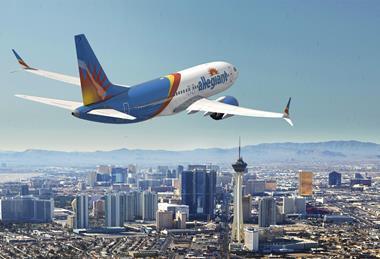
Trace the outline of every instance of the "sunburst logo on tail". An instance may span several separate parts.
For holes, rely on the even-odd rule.
[[[92,66],[92,70],[88,67],[85,62],[79,60],[80,70],[79,68],[81,82],[83,99],[85,105],[87,105],[101,101],[105,100],[112,97],[107,95],[107,91],[111,85],[105,74],[101,68],[101,67]]]

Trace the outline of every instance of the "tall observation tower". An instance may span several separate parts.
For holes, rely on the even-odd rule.
[[[242,187],[243,175],[246,169],[247,165],[243,160],[241,156],[240,137],[239,140],[239,155],[238,159],[235,164],[231,164],[235,172],[234,181],[235,186],[234,187],[234,203],[233,207],[234,215],[232,227],[232,240],[233,240],[239,243],[243,241],[244,237],[243,220],[242,194]]]

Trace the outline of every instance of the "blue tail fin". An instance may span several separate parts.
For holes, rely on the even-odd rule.
[[[102,101],[106,100],[126,90],[126,89],[120,86],[114,85],[110,82],[94,53],[91,47],[84,34],[80,34],[75,36],[75,40],[78,63],[81,84],[83,101],[84,105],[88,105],[96,103]]]

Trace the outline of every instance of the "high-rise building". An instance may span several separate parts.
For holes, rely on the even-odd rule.
[[[112,183],[126,183],[127,181],[128,169],[126,168],[119,167],[115,167],[111,169],[111,179]]]
[[[372,182],[372,179],[368,178],[370,179],[351,179],[350,182],[350,186],[359,185],[371,186]]]
[[[240,154],[240,139],[239,142],[239,150],[238,159],[236,163],[232,164],[232,166],[235,172],[234,177],[234,189],[233,196],[234,194],[233,207],[233,211],[234,215],[232,227],[232,240],[236,241],[239,243],[244,240],[244,233],[243,210],[243,200],[242,198],[243,194],[242,187],[243,175],[246,171],[247,165],[243,160]]]
[[[75,212],[74,225],[73,229],[85,229],[89,227],[88,214],[89,216],[88,205],[89,205],[88,200],[88,195],[86,194],[80,194],[76,196],[71,205],[72,205],[73,211]]]
[[[247,181],[245,185],[245,193],[246,195],[250,194],[251,195],[255,195],[259,194],[264,193],[265,189],[265,184],[267,183],[263,180],[255,180],[251,179]]]
[[[306,214],[306,201],[305,197],[295,197],[295,213],[300,214]]]
[[[199,196],[196,192],[196,205],[197,213],[203,214],[205,219],[206,218],[208,219],[214,216],[215,203],[216,183],[216,171],[195,171],[195,182],[197,187],[196,190],[199,191]]]
[[[169,167],[167,166],[158,166],[157,168],[157,172],[163,175],[165,175],[169,169]]]
[[[295,204],[294,197],[283,197],[282,200],[282,213],[285,214],[294,214],[295,212]]]
[[[181,175],[184,170],[184,166],[180,165],[178,165],[177,169],[177,173],[176,178],[180,178]]]
[[[181,192],[182,204],[189,205],[189,213],[190,218],[194,219],[205,220],[214,216],[215,201],[216,183],[216,171],[193,170],[195,171],[183,171],[180,178],[181,186]]]
[[[97,177],[97,172],[95,171],[88,173],[87,178],[87,183],[90,187],[94,187],[96,185]]]
[[[250,222],[251,218],[252,204],[252,196],[250,195],[246,196],[245,195],[242,199],[243,213],[243,223]]]
[[[176,228],[181,229],[186,229],[186,224],[188,216],[189,215],[184,212],[178,211],[177,210],[175,222],[176,222]]]
[[[330,173],[329,174],[329,185],[332,186],[340,186],[341,184],[341,174],[335,171],[334,171]]]
[[[276,206],[276,224],[283,224],[285,221],[286,216],[283,212],[282,214],[282,207],[277,205]]]
[[[108,165],[98,165],[96,169],[96,172],[99,174],[106,174],[110,175],[112,167]]]
[[[137,212],[137,197],[135,193],[131,192],[130,193],[126,193],[125,198],[126,205],[125,206],[126,210],[125,215],[125,221],[131,221],[135,220]]]
[[[53,195],[52,190],[51,188],[42,188],[38,189],[38,194],[39,198],[44,199],[48,199],[52,198]]]
[[[177,190],[181,189],[180,188],[180,182],[178,178],[174,179],[172,179],[172,184],[173,188],[175,188]]]
[[[273,197],[264,197],[260,200],[259,205],[259,215],[258,219],[259,223],[259,227],[268,227],[271,225],[276,225],[276,214],[277,210],[276,209],[276,205],[275,201]]]
[[[85,191],[86,189],[86,185],[84,181],[79,181],[77,187],[78,190],[81,191]]]
[[[176,178],[177,173],[175,169],[171,170],[168,170],[166,174],[166,178]]]
[[[96,181],[99,182],[110,182],[111,180],[111,173],[112,167],[107,165],[98,165],[96,171]]]
[[[250,172],[247,168],[247,172],[244,174],[243,179],[244,182],[248,182],[250,180],[256,180],[257,178],[257,174],[252,172]]]
[[[129,164],[128,167],[128,177],[131,177],[137,173],[137,169],[136,165],[132,164]]]
[[[207,170],[212,171],[219,172],[220,171],[220,167],[217,165],[209,164],[206,166]]]
[[[148,190],[150,188],[159,187],[161,184],[161,179],[139,179],[137,184],[139,189],[142,190]]]
[[[124,225],[124,223],[126,216],[126,197],[124,193],[110,193],[106,194],[105,199],[105,223],[107,227],[120,227]]]
[[[312,196],[313,189],[312,186],[313,174],[312,172],[300,171],[299,174],[299,195],[304,196]]]
[[[173,213],[170,211],[164,211],[158,210],[156,213],[156,226],[157,230],[169,229],[173,228]]]
[[[96,181],[102,183],[109,183],[111,180],[111,175],[107,173],[97,173],[96,177]]]
[[[364,179],[363,175],[360,173],[355,173],[355,179]]]
[[[189,216],[189,206],[187,205],[178,204],[166,203],[160,203],[162,202],[158,203],[158,210],[165,211],[171,211],[173,214],[173,218],[177,213],[178,212],[185,213],[188,218]]]
[[[69,229],[73,229],[74,228],[75,216],[76,215],[68,215],[67,218],[66,225]]]
[[[93,201],[93,210],[92,214],[95,218],[99,218],[104,216],[105,210],[105,204],[104,200],[98,199],[100,200],[97,200]]]
[[[188,205],[189,207],[189,211],[192,215],[193,216],[194,215],[196,211],[194,203],[195,189],[196,187],[194,183],[194,173],[191,171],[182,171],[180,177],[180,186],[181,200],[182,204]]]
[[[188,165],[188,169],[186,170],[191,171],[207,171],[207,165],[200,165],[195,164],[191,165]]]
[[[20,187],[20,193],[19,191],[20,196],[25,196],[29,195],[29,186],[26,184],[21,184]]]
[[[251,228],[245,228],[244,233],[244,246],[250,251],[258,251],[259,249],[259,232],[257,229]]]
[[[132,185],[136,185],[138,181],[138,178],[134,176],[133,177],[129,176],[128,176],[127,180],[127,184]],[[128,175],[130,175],[129,173]]]
[[[54,200],[52,199],[47,200],[41,199],[36,198],[31,196],[24,196],[20,197],[16,197],[2,198],[0,201],[0,218],[2,222],[9,223],[47,223],[52,221],[54,208]]]
[[[282,213],[286,215],[287,214],[306,214],[306,201],[305,197],[297,197],[293,196],[291,197],[283,197]]]
[[[158,201],[157,199],[158,197],[156,193],[148,191],[145,191],[141,193],[142,211],[142,219],[145,220],[154,220],[156,217],[156,213],[158,205]]]
[[[369,177],[364,178],[363,175],[359,173],[355,173],[355,178],[350,180],[350,186],[358,185],[362,185],[371,186],[372,182],[372,179]]]
[[[134,213],[135,219],[142,219],[142,192],[138,191],[135,191],[131,192],[131,194],[134,198],[133,197],[135,205],[134,208]]]
[[[128,166],[127,183],[130,184],[136,184],[138,179],[137,170],[137,169],[136,165],[132,164],[128,165]]]

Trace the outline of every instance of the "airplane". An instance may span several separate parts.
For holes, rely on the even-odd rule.
[[[104,123],[120,124],[141,122],[159,116],[172,115],[186,110],[188,114],[203,112],[204,116],[208,116],[215,120],[222,120],[235,115],[268,118],[282,118],[293,127],[293,124],[289,116],[290,97],[284,112],[280,113],[257,110],[240,107],[237,99],[232,96],[223,96],[213,100],[207,98],[220,93],[232,86],[238,77],[238,69],[230,63],[220,61],[202,64],[145,82],[132,86],[128,86],[111,83],[100,64],[84,34],[74,36],[75,41],[79,72],[79,78],[58,73],[43,70],[29,66],[18,54],[13,48],[12,50],[23,70],[33,74],[81,87],[83,103],[79,102],[16,94],[17,97],[54,106],[65,109],[70,110],[73,116],[86,120]]]

